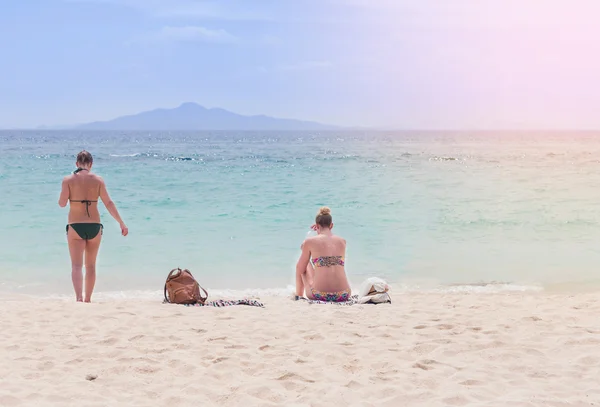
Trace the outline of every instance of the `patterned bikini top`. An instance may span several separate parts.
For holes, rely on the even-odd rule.
[[[315,267],[327,267],[341,265],[339,266],[344,266],[345,264],[343,256],[325,256],[321,257],[313,258],[313,263]]]

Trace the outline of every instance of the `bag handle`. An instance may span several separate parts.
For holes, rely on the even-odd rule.
[[[202,293],[200,293],[200,301],[199,299],[198,303],[204,304],[208,297],[208,294],[206,290],[201,286],[200,285],[192,274],[188,269],[186,269],[182,270],[188,273],[193,277],[201,291],[203,291],[205,295],[206,296],[202,297]]]
[[[169,273],[164,286],[164,297],[166,302],[169,303],[170,303],[170,301],[167,295],[167,283],[174,273],[176,271],[180,272],[183,271],[179,268],[176,268],[172,270]]]
[[[203,287],[198,284],[199,288],[204,292],[205,296],[203,298],[201,292],[200,294],[200,300],[198,302],[202,304],[204,304],[208,297],[208,293],[207,292]]]

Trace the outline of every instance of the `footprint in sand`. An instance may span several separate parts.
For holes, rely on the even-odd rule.
[[[240,345],[229,345],[224,347],[226,348],[224,349],[246,349],[246,346]]]
[[[439,364],[440,363],[435,360],[434,360],[427,359],[416,362],[414,365],[413,363],[413,368],[419,368],[423,370],[431,370],[433,369],[435,364]]]
[[[422,363],[418,362],[412,365],[413,368],[418,368],[424,370],[432,370],[433,368],[432,366],[426,365]]]
[[[295,392],[299,390],[303,385],[297,382],[291,381],[283,381],[281,385],[282,385],[283,388],[289,391]]]
[[[415,353],[419,355],[426,355],[438,348],[438,345],[433,344],[429,343],[420,343],[422,344],[418,344],[411,349],[411,352]]]
[[[363,387],[361,384],[355,381],[352,380],[345,385],[343,386],[352,389],[357,389]]]
[[[324,337],[319,334],[311,334],[313,335],[308,335],[303,338],[306,340],[322,340],[323,338]]]
[[[50,395],[46,397],[46,401],[56,404],[60,405],[64,405],[71,401],[69,398],[61,396],[55,395]],[[45,403],[40,403],[41,406]]]
[[[454,396],[456,397],[447,398],[443,399],[442,402],[448,405],[453,406],[460,406],[469,404],[469,400],[466,398],[462,396]]]
[[[161,369],[159,367],[143,366],[142,367],[138,367],[134,368],[135,372],[142,374],[152,374],[157,372]]]
[[[305,378],[297,374],[291,372],[287,372],[281,376],[276,379],[277,380],[296,380],[305,382],[310,383],[314,383],[315,381],[314,380]]]
[[[168,362],[168,366],[172,368],[180,368],[183,366],[185,366],[185,364],[182,360],[178,359],[173,359]]]
[[[353,374],[360,370],[361,369],[357,366],[353,365],[344,365],[343,368],[346,371]]]
[[[459,383],[460,385],[469,386],[475,386],[483,384],[483,382],[476,380],[469,379]]]
[[[43,374],[38,372],[39,373],[31,373],[23,374],[23,377],[28,380],[38,380],[43,377]],[[0,403],[0,405],[1,405],[3,406],[4,405]]]
[[[582,364],[588,366],[597,366],[599,362],[598,358],[591,356],[587,356],[583,357],[578,360],[579,364]]]
[[[130,338],[129,337],[129,341],[135,341],[141,339],[145,337],[145,335],[137,335],[135,336],[134,336]]]
[[[50,370],[54,367],[54,363],[52,362],[48,361],[38,365],[38,370],[45,371]]]
[[[119,340],[116,338],[109,338],[98,342],[98,344],[103,345],[107,345],[111,346],[117,344]]]

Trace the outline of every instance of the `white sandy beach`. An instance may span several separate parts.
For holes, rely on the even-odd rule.
[[[88,305],[59,300],[26,301],[16,298],[0,300],[0,350],[0,406],[193,406],[212,405],[235,406],[316,406],[328,405],[379,406],[573,406],[600,405],[600,304],[597,294],[516,293],[502,294],[395,294],[393,305],[359,305],[347,307],[332,305],[311,305],[282,298],[261,298],[267,307],[191,308],[145,301],[113,301]],[[98,378],[87,381],[86,375]]]

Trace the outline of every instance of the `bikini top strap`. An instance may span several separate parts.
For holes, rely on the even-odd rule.
[[[72,202],[77,202],[82,203],[86,205],[86,211],[88,215],[88,217],[92,217],[91,216],[89,212],[89,207],[92,203],[99,202],[96,200],[69,200]]]

